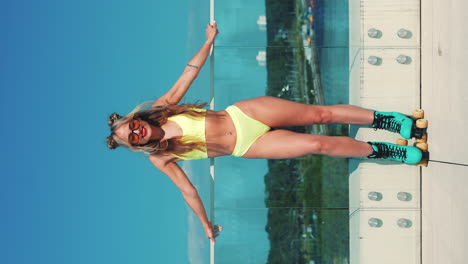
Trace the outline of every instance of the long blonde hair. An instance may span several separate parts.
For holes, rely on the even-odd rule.
[[[120,139],[114,132],[121,126],[127,123],[133,119],[141,119],[156,127],[160,127],[167,122],[167,118],[172,116],[181,114],[193,117],[194,118],[200,118],[204,117],[206,113],[193,110],[203,108],[207,105],[205,103],[199,104],[189,104],[175,105],[169,104],[162,106],[151,107],[152,102],[146,102],[138,106],[125,116],[121,116],[116,113],[111,114],[108,121],[111,131],[111,135],[107,137],[107,146],[112,149],[122,146],[134,151],[139,151],[148,154],[163,155],[174,154],[182,157],[187,153],[195,149],[206,151],[206,146],[204,142],[200,142],[189,137],[184,137],[184,140],[180,137],[166,140],[167,144],[165,143],[160,144],[160,141],[151,141],[144,145],[131,145],[125,140]]]

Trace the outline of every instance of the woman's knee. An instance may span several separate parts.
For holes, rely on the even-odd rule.
[[[331,122],[333,118],[332,110],[331,112],[329,109],[326,109],[322,111],[321,114],[322,123],[327,123],[325,124],[331,123]]]
[[[330,109],[327,107],[319,107],[318,111],[315,111],[311,114],[315,114],[314,123],[319,124],[327,124],[332,122],[333,116],[331,109]]]
[[[330,137],[326,136],[313,135],[309,140],[307,144],[309,151],[309,153],[314,154],[324,154],[326,155],[330,153],[335,147],[335,145],[333,141]]]
[[[307,143],[305,144],[307,147],[307,152],[311,154],[322,154],[324,146],[323,142],[319,136],[312,136],[312,137],[308,139]]]

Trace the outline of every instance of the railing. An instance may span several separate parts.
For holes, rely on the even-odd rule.
[[[214,208],[214,190],[215,168],[215,162],[214,158],[210,158],[210,174],[211,178],[210,185],[210,221],[215,225]],[[210,110],[214,110],[215,103],[214,98],[214,61],[215,63],[214,56],[214,44],[211,49],[210,64]],[[214,264],[215,262],[214,243],[210,241],[210,264]],[[213,23],[214,19],[214,0],[210,0],[210,22]]]

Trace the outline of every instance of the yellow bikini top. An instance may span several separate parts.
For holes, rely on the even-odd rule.
[[[198,117],[194,117],[183,114],[174,115],[175,116],[168,117],[168,120],[172,121],[178,124],[182,130],[182,140],[187,139],[187,137],[192,140],[205,143],[203,147],[204,151],[199,150],[195,149],[189,152],[182,154],[185,156],[180,156],[175,154],[171,154],[179,159],[186,160],[190,160],[208,158],[206,146],[205,122],[206,116]],[[199,112],[206,112],[206,110],[204,109],[193,108],[192,110]]]

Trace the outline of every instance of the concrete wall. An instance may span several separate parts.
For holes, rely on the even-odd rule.
[[[350,0],[350,103],[371,109],[383,111],[396,111],[410,114],[415,109],[420,107],[420,53],[420,0]],[[421,239],[420,167],[388,162],[383,162],[350,160],[350,167],[350,252],[351,263],[359,264],[374,263],[420,263]],[[376,131],[366,127],[352,128],[352,133],[357,140],[395,142],[399,135],[382,130]],[[402,28],[409,30],[413,34],[409,39],[401,38],[396,33]],[[396,59],[400,54],[411,57],[411,64],[400,64]],[[370,38],[367,31],[372,28],[381,30],[381,38]],[[412,222],[411,228],[403,228],[397,225],[398,219],[406,219]],[[409,201],[401,201],[396,197],[399,192],[409,193],[413,198]],[[368,199],[369,192],[379,192],[383,200],[375,201]],[[368,220],[372,218],[380,219],[383,224],[379,227],[371,227]],[[381,59],[381,65],[373,65],[367,62],[370,56],[375,56]]]

